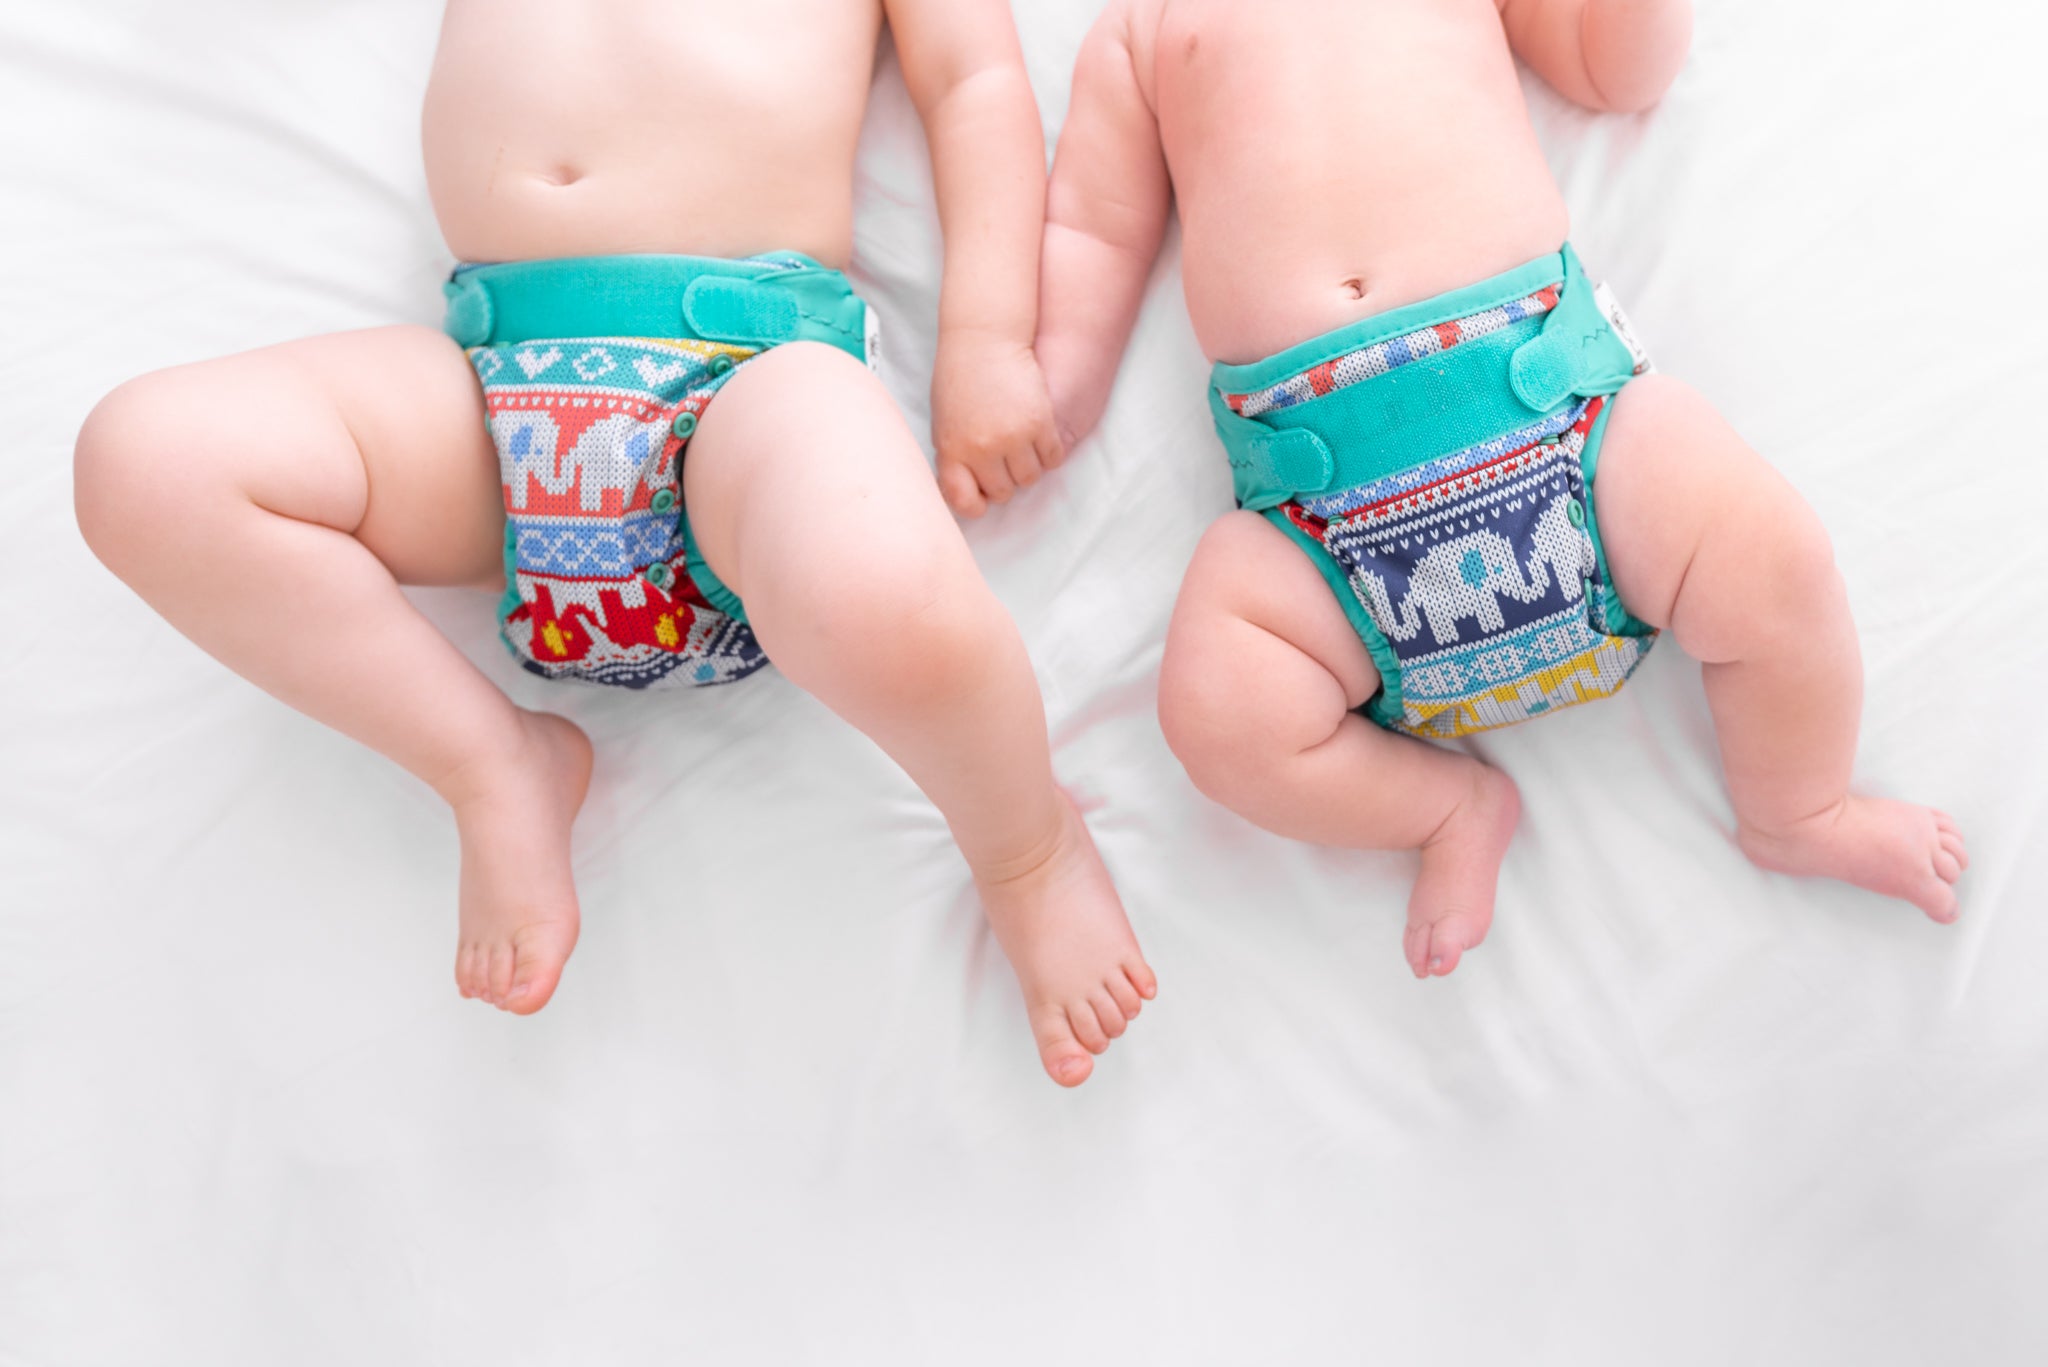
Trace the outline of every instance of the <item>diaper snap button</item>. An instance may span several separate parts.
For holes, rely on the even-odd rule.
[[[665,488],[654,493],[651,502],[652,510],[658,514],[664,514],[673,509],[676,503],[676,494],[672,491]]]
[[[693,434],[699,421],[694,413],[686,410],[677,415],[672,423],[671,430],[676,438],[686,440]]]
[[[644,573],[645,580],[657,589],[666,590],[674,580],[674,572],[667,563],[656,563],[648,567]]]
[[[1568,502],[1567,516],[1570,522],[1575,528],[1581,528],[1585,525],[1586,517],[1585,512],[1581,504],[1575,500]]]
[[[709,372],[715,376],[722,376],[730,372],[734,367],[733,358],[729,355],[721,353],[713,357],[709,363]]]

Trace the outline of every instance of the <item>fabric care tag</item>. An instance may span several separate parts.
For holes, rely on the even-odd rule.
[[[881,359],[881,325],[878,311],[871,303],[865,306],[865,344],[866,362],[871,371],[879,376]]]
[[[1634,363],[1634,374],[1640,375],[1654,371],[1655,366],[1647,350],[1638,337],[1610,287],[1604,281],[1594,288],[1594,299],[1601,312],[1631,353]]]

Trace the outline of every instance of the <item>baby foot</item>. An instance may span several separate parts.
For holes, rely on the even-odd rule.
[[[1772,833],[1744,825],[1738,828],[1738,844],[1753,862],[1766,869],[1789,874],[1827,877],[1910,902],[1938,923],[1951,924],[1959,917],[1959,902],[1954,886],[1969,863],[1965,843],[1955,821],[1945,813],[1912,804],[1851,795],[1831,810]]]
[[[1021,984],[1031,1026],[1047,1073],[1064,1087],[1080,1086],[1093,1071],[1092,1054],[1102,1054],[1157,992],[1156,978],[1144,961],[1116,891],[1080,815],[1061,794],[1061,828],[1047,852],[1023,869],[975,876],[987,917]]]
[[[1418,979],[1448,975],[1457,967],[1463,953],[1477,946],[1488,932],[1493,915],[1499,870],[1521,811],[1518,789],[1503,772],[1475,763],[1474,788],[1421,850],[1422,866],[1410,898],[1404,948],[1408,963]]]
[[[461,844],[460,928],[456,978],[461,994],[523,1016],[547,1005],[576,940],[580,921],[570,862],[570,830],[586,793],[593,762],[590,741],[574,724],[553,715],[521,712],[525,745],[510,761],[462,775],[462,795],[452,798]]]

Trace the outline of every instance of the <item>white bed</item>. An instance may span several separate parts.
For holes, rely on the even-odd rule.
[[[485,595],[422,594],[431,615],[523,701],[565,710],[598,738],[601,773],[577,840],[586,932],[555,1005],[524,1022],[458,1000],[450,981],[456,844],[435,799],[394,767],[274,703],[180,639],[90,558],[69,517],[69,442],[96,396],[139,371],[313,332],[436,317],[443,258],[418,167],[415,118],[437,19],[426,0],[76,0],[0,7],[0,384],[8,417],[0,548],[9,601],[0,640],[0,1365],[1206,1363],[1997,1365],[2048,1361],[2048,708],[2044,271],[2043,20],[2021,4],[1702,0],[1696,53],[1665,106],[1644,119],[1592,119],[1531,88],[1589,267],[1612,281],[1664,367],[1702,386],[1823,512],[1852,588],[1870,672],[1862,782],[1956,812],[1975,852],[1958,928],[1844,889],[1760,875],[1734,850],[1697,668],[1667,643],[1618,700],[1480,741],[1528,799],[1491,938],[1450,981],[1415,984],[1397,951],[1408,861],[1287,845],[1197,797],[1163,745],[1152,709],[1162,631],[1186,556],[1229,495],[1171,262],[1163,263],[1106,425],[1062,476],[968,533],[1038,661],[1063,775],[1084,798],[1164,990],[1083,1091],[1063,1094],[1040,1075],[1014,987],[935,814],[881,754],[775,675],[697,697],[614,697],[525,679],[495,643]],[[887,320],[891,385],[921,430],[937,280],[934,217],[921,133],[885,59],[864,146],[856,274]],[[1050,137],[1090,0],[1018,5]]]

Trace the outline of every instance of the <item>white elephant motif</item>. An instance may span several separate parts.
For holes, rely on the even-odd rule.
[[[510,495],[510,507],[515,511],[524,509],[529,486],[527,477],[530,473],[548,490],[559,493],[568,483],[558,479],[555,457],[560,438],[559,429],[553,417],[545,412],[513,410],[496,412],[489,418],[493,439],[500,457],[501,478]]]
[[[1417,635],[1425,618],[1439,647],[1458,642],[1458,622],[1467,617],[1476,618],[1482,632],[1501,631],[1506,623],[1497,599],[1503,594],[1525,603],[1536,601],[1547,591],[1549,580],[1540,557],[1532,561],[1526,578],[1511,543],[1497,532],[1478,531],[1435,545],[1414,564],[1408,589],[1397,610],[1382,579],[1366,570],[1356,573],[1376,622],[1393,641],[1408,641]]]
[[[581,506],[585,511],[599,511],[607,488],[629,495],[652,460],[659,456],[669,431],[664,424],[639,422],[625,415],[613,415],[591,425],[567,452],[559,452],[560,432],[555,420],[543,411],[511,410],[494,414],[490,422],[500,455],[503,481],[512,492],[513,511],[525,508],[529,473],[548,494],[559,495],[576,488]]]
[[[1526,567],[1532,579],[1547,572],[1554,575],[1568,602],[1577,602],[1583,595],[1584,586],[1596,571],[1596,552],[1591,536],[1582,526],[1574,525],[1569,514],[1574,505],[1568,497],[1552,500],[1536,523],[1534,529],[1534,549]]]

